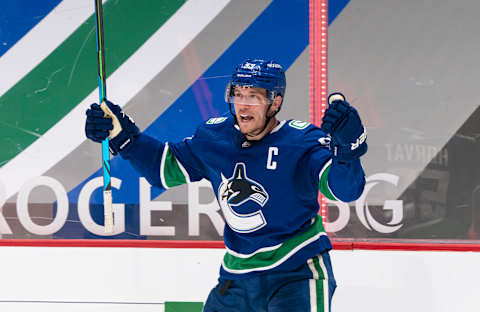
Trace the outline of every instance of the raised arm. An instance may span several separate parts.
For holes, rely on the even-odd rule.
[[[363,125],[357,110],[348,103],[343,95],[339,93],[334,93],[329,96],[329,107],[326,111],[322,121],[322,125],[321,130],[329,135],[330,140],[329,145],[332,152],[332,159],[327,176],[323,180],[323,188],[327,191],[329,190],[336,199],[346,202],[355,200],[362,194],[365,183],[364,172],[360,162],[360,157],[367,152],[366,131]],[[322,180],[320,189],[322,190]]]
[[[101,107],[97,104],[92,104],[85,114],[87,115],[85,128],[86,136],[93,141],[98,142],[102,142],[108,135],[110,151],[114,155],[120,154],[124,159],[128,160],[137,172],[148,180],[152,185],[165,188],[168,188],[190,182],[200,180],[203,176],[200,163],[195,163],[196,159],[193,154],[190,148],[190,142],[186,140],[170,146],[168,142],[162,142],[145,134],[141,133],[131,118],[123,112],[119,106],[107,101],[106,102],[107,107]]]

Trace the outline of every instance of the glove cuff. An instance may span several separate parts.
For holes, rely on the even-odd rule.
[[[359,145],[353,149],[352,150],[352,145],[333,145],[333,157],[335,157],[338,161],[345,162],[350,162],[359,158],[367,152],[368,148],[366,141],[365,141]]]
[[[140,132],[138,128],[134,123],[130,123],[125,127],[122,130],[117,136],[109,140],[109,147],[110,151],[113,155],[117,155],[118,153],[127,152],[130,148],[135,140],[138,136]]]

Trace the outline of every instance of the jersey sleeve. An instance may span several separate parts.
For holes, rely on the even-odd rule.
[[[189,138],[177,143],[162,142],[145,134],[140,134],[132,145],[127,151],[121,152],[122,158],[127,159],[138,173],[146,178],[152,185],[168,189],[169,188],[187,183],[201,180],[204,176],[202,168],[204,166],[194,154],[193,150],[194,140]]]
[[[182,141],[174,144],[168,145],[168,150],[164,157],[164,162],[162,159],[163,169],[160,171],[164,173],[165,180],[169,187],[188,182],[193,182],[198,181],[206,177],[204,164],[201,160],[199,151],[202,144],[198,136],[198,131],[193,137],[186,138]]]
[[[348,202],[355,200],[362,194],[365,183],[365,176],[359,159],[348,163],[340,163],[333,158],[331,152],[328,148],[328,144],[329,140],[325,134],[318,128],[311,126],[311,128],[306,130],[304,138],[309,149],[310,173],[314,181],[318,181],[318,188],[321,193],[330,200]]]
[[[364,190],[365,182],[365,175],[359,158],[350,162],[341,163],[334,159],[332,159],[327,177],[320,180],[320,184],[325,183],[332,195],[337,200],[345,202],[350,202],[359,198]]]

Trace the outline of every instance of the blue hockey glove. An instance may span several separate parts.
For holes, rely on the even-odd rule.
[[[321,130],[331,136],[330,146],[337,160],[347,162],[357,159],[367,152],[366,131],[362,123],[359,115],[356,109],[349,105],[342,93],[332,93],[328,98],[329,106],[322,119],[322,123]]]
[[[92,104],[86,112],[87,119],[86,117],[85,131],[87,138],[88,138],[96,142],[102,142],[105,138],[109,137],[109,145],[111,153],[115,155],[122,151],[124,151],[128,148],[138,135],[140,131],[131,118],[123,113],[120,107],[106,100],[102,105]]]

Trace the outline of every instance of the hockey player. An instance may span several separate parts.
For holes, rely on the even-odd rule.
[[[318,190],[331,200],[353,201],[360,196],[366,183],[359,157],[367,152],[366,134],[357,111],[339,94],[331,95],[331,103],[323,118],[322,129],[303,121],[277,121],[276,115],[280,109],[285,95],[286,82],[283,67],[274,61],[248,60],[236,66],[225,94],[232,116],[212,118],[198,127],[194,136],[177,143],[158,141],[140,132],[132,120],[122,112],[119,106],[107,101],[110,119],[105,117],[99,104],[94,104],[87,110],[86,136],[98,143],[110,135],[110,147],[113,154],[119,154],[153,185],[166,188],[203,179],[210,181],[226,221],[224,232],[226,252],[221,265],[219,283],[210,293],[204,307],[205,312],[254,311],[282,312],[329,311],[332,297],[336,284],[328,252],[332,247],[323,227],[317,199]],[[116,136],[112,137],[112,119],[118,119],[121,128]]]

